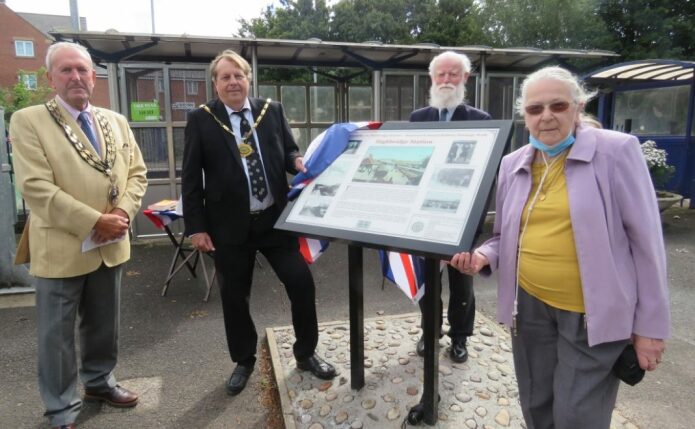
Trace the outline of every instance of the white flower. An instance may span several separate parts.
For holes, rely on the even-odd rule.
[[[656,143],[652,140],[647,140],[641,145],[641,149],[644,157],[650,170],[655,167],[668,167],[667,160],[667,154],[664,149],[660,149],[656,147]]]

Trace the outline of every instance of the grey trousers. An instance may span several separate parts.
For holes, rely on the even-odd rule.
[[[620,381],[612,374],[612,367],[629,340],[599,344],[589,348],[583,314],[557,309],[546,304],[519,288],[517,325],[518,333],[512,336],[513,353],[521,406],[528,429],[609,429]]]
[[[40,393],[46,409],[45,415],[49,418],[52,427],[73,423],[81,409],[82,401],[77,391],[77,376],[78,370],[75,346],[75,322],[79,314],[79,325],[81,360],[80,377],[86,389],[104,391],[116,386],[113,370],[117,360],[121,273],[121,266],[109,268],[103,265],[90,274],[69,278],[36,278],[36,298],[38,341],[38,377]]]

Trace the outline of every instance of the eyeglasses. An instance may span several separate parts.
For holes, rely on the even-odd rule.
[[[524,110],[526,114],[533,116],[539,115],[543,113],[546,107],[553,113],[560,113],[564,112],[568,110],[570,106],[570,102],[564,101],[557,101],[546,105],[544,104],[536,104],[525,106]]]

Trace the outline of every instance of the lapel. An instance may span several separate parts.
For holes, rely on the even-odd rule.
[[[232,133],[228,132],[221,127],[215,121],[211,119],[213,122],[213,126],[219,130],[224,140],[224,144],[228,149],[239,166],[243,167],[236,140]],[[217,119],[222,123],[227,126],[230,131],[232,130],[231,122],[225,106],[219,99],[216,99],[207,105],[208,106]]]
[[[426,121],[439,121],[439,109],[432,107],[430,107],[427,112],[427,116],[425,120]]]
[[[451,118],[451,121],[463,121],[468,119],[468,113],[466,108],[464,104],[460,104],[455,109]]]
[[[264,167],[266,170],[266,174],[268,174],[267,170],[269,165],[268,158],[270,149],[267,144],[266,133],[266,125],[268,124],[269,116],[269,112],[266,110],[266,114],[259,124],[255,131],[257,145],[259,145]],[[265,103],[265,99],[253,98],[249,97],[249,101],[254,121],[257,120]]]

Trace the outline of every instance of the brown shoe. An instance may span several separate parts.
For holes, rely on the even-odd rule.
[[[54,426],[50,429],[75,429],[77,428],[76,424],[72,423],[70,424],[58,426]]]
[[[134,407],[138,402],[138,395],[118,385],[108,391],[100,392],[86,390],[84,399],[87,401],[105,402],[113,407],[126,408]]]

